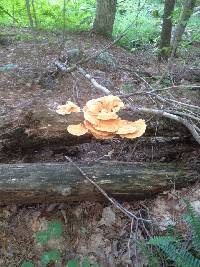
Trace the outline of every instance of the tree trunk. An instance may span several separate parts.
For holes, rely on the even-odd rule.
[[[61,164],[55,163],[39,164],[4,164],[0,165],[0,204],[17,203],[28,203],[72,201],[95,200],[105,200],[100,193],[80,172],[75,166],[70,163]],[[180,188],[178,187],[186,186],[199,178],[196,172],[187,168],[182,167],[178,167],[172,164],[152,163],[141,164],[137,163],[107,162],[99,162],[101,163],[79,165],[85,173],[99,185],[111,196],[129,200],[134,199],[142,199],[146,198],[173,187]]]
[[[33,19],[31,13],[30,4],[30,0],[25,0],[26,8],[29,21],[31,28],[32,30],[34,28]]]
[[[111,36],[112,34],[113,26],[115,18],[116,8],[117,1],[115,0],[97,0],[96,7],[96,14],[94,23],[93,28],[94,32],[106,36]]]
[[[177,47],[181,40],[187,24],[193,12],[196,2],[196,0],[185,0],[185,5],[184,3],[182,14],[181,12],[180,20],[176,27],[175,33],[173,37],[172,44],[173,50],[173,54],[175,54]]]
[[[15,26],[15,20],[16,22],[15,17],[15,3],[13,1],[12,6],[12,12],[13,22],[13,26]]]
[[[66,0],[63,0],[63,44],[65,42],[65,38],[66,24]]]
[[[31,4],[32,4],[33,15],[34,19],[35,27],[38,28],[38,23],[37,16],[35,8],[35,2],[36,1],[32,0]]]
[[[163,59],[167,60],[170,53],[171,31],[172,33],[172,14],[174,10],[175,4],[175,0],[165,0],[165,5],[164,9],[163,22],[161,35],[160,48],[159,60]]]

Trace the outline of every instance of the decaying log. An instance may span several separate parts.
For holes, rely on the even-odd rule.
[[[82,175],[71,163],[51,163],[45,164],[38,163],[34,164],[0,164],[0,204],[17,203],[58,202],[63,201],[67,202],[89,200],[98,200],[103,199],[101,195]],[[152,163],[144,164],[136,163],[110,162],[100,162],[88,165],[86,164],[79,164],[85,173],[104,189],[109,194],[120,199],[142,199],[146,198],[173,187],[179,188],[187,186],[190,183],[199,179],[199,175],[194,171],[185,167],[178,166],[171,164]]]
[[[18,147],[21,148],[25,148],[32,147],[36,149],[39,147],[49,146],[52,144],[61,144],[69,146],[83,143],[90,142],[91,136],[86,134],[85,136],[77,137],[72,135],[67,132],[67,125],[72,124],[78,124],[84,120],[83,113],[73,113],[66,116],[62,116],[56,113],[55,110],[48,109],[48,107],[40,108],[33,108],[27,111],[23,112],[16,117],[9,115],[1,118],[0,125],[0,151],[1,149],[1,143],[6,144],[6,150],[9,146],[13,149]],[[157,129],[157,135],[164,136],[169,136],[171,139],[175,136],[183,136],[184,130],[186,139],[189,135],[184,127],[178,126],[169,121],[163,120],[159,122],[159,126]],[[124,110],[119,114],[121,118],[130,120],[134,120],[142,116],[135,116],[130,112]],[[145,134],[147,136],[155,136],[155,125],[148,123],[147,130]]]

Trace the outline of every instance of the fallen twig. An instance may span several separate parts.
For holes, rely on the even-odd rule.
[[[132,111],[136,111],[150,114],[154,114],[156,115],[165,117],[180,123],[187,127],[190,132],[196,141],[200,144],[200,136],[192,123],[191,123],[186,119],[185,119],[180,116],[175,115],[167,112],[165,110],[161,110],[150,108],[135,107],[131,105],[126,105],[126,108],[132,110]]]
[[[134,219],[138,221],[143,221],[149,223],[153,222],[151,221],[153,220],[149,220],[138,217],[136,215],[129,211],[121,205],[118,201],[113,198],[109,197],[109,195],[97,184],[74,162],[70,157],[66,156],[65,157],[69,162],[73,164],[73,165],[83,176],[85,178],[92,184],[93,184],[95,188],[97,188],[106,199],[110,202],[118,209],[124,213],[129,219]]]
[[[82,68],[80,66],[78,69],[79,73],[80,73],[93,84],[94,87],[99,90],[105,94],[110,94],[110,91],[105,87],[101,85],[92,77]]]

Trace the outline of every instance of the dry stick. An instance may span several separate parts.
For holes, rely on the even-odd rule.
[[[110,198],[108,194],[86,174],[71,158],[67,156],[64,157],[84,176],[90,183],[94,185],[94,187],[98,189],[105,197],[108,201],[112,203],[115,207],[124,213],[130,219],[134,219],[138,221],[140,220],[146,222],[151,223],[152,221],[153,220],[148,220],[138,217],[134,214],[126,209],[119,203],[113,198]]]
[[[195,140],[200,144],[200,136],[194,126],[185,119],[179,116],[169,113],[164,110],[155,109],[147,108],[135,107],[131,105],[125,107],[133,111],[137,111],[145,113],[154,114],[156,115],[165,117],[180,123],[184,125],[184,126],[188,128]]]
[[[105,87],[101,85],[93,78],[87,73],[86,72],[83,68],[79,67],[78,70],[82,75],[92,83],[94,87],[101,91],[105,94],[110,94],[110,91]]]
[[[188,128],[191,133],[196,141],[200,144],[200,135],[198,134],[199,128],[195,125],[194,124],[189,122],[185,119],[181,117],[170,113],[163,110],[153,109],[148,108],[132,107],[132,105],[127,105],[126,107],[130,109],[135,111],[136,110],[141,112],[153,114],[166,117],[170,119],[174,120],[180,123],[181,123]],[[171,101],[180,105],[187,106],[191,108],[198,109],[200,109],[200,107],[194,105],[188,104],[171,99],[167,99],[152,93],[154,90],[154,89],[144,78],[139,76],[138,74],[134,72],[134,74],[146,84],[152,91],[146,93],[147,94],[154,96],[154,97],[163,102],[167,102],[170,103]],[[140,92],[144,94],[145,92]]]
[[[187,88],[199,89],[200,87],[200,86],[195,84],[187,85],[181,84],[183,85],[175,85],[168,87],[158,89],[154,89],[153,92],[161,91],[165,91],[175,89],[184,88],[189,89]]]
[[[191,119],[193,119],[199,122],[200,122],[200,118],[198,116],[194,116],[194,115],[183,112],[170,110],[165,110],[166,112],[176,114],[174,115],[178,115],[190,118]]]
[[[131,245],[131,240],[133,237],[133,225],[134,221],[132,218],[131,222],[130,231],[129,239],[127,244],[128,250],[128,257],[130,261],[131,259],[131,250],[130,243]],[[135,250],[135,256],[137,256],[137,252]],[[136,223],[138,226],[138,222],[136,219]],[[129,266],[128,263],[127,266]],[[135,247],[136,249],[136,246]]]

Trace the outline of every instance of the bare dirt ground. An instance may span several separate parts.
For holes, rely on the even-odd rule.
[[[40,266],[40,256],[44,250],[56,248],[62,252],[62,263],[48,266],[64,266],[68,259],[89,256],[91,260],[99,262],[100,266],[134,266],[130,259],[134,262],[138,261],[139,266],[145,266],[146,260],[136,248],[134,240],[138,238],[142,239],[161,231],[156,227],[148,226],[147,229],[141,226],[136,232],[133,224],[133,236],[130,242],[130,221],[107,203],[95,203],[85,202],[72,205],[57,203],[49,205],[19,206],[14,205],[0,207],[0,266],[9,267],[20,266],[24,260],[32,260],[36,266]],[[50,75],[55,69],[53,62],[63,55],[64,51],[76,48],[81,49],[86,55],[90,55],[108,44],[109,40],[86,33],[75,34],[67,33],[64,45],[61,46],[62,36],[55,33],[37,33],[37,42],[33,41],[32,37],[27,30],[5,29],[10,35],[4,44],[0,45],[0,67],[9,64],[15,64],[8,70],[0,72],[0,114],[2,121],[13,117],[18,118],[31,107],[36,110],[42,106],[46,106],[50,109],[55,109],[58,105],[70,100],[83,106],[86,101],[102,95],[83,77],[75,71],[73,75],[59,73],[55,76]],[[150,116],[145,116],[147,121],[151,128],[147,134],[139,140],[133,141],[116,140],[100,141],[93,139],[89,142],[76,145],[62,144],[58,143],[22,149],[16,144],[12,146],[0,143],[0,163],[31,162],[65,162],[65,155],[69,156],[76,161],[98,161],[102,159],[135,162],[181,162],[199,170],[200,154],[200,149],[188,132],[184,128],[183,135],[176,139],[163,142],[163,137],[177,137],[176,127],[173,123],[167,122],[166,127],[160,119]],[[132,92],[144,87],[144,83],[133,74],[137,72],[149,82],[156,82],[166,67],[166,63],[158,63],[153,48],[149,47],[141,51],[129,53],[122,48],[115,46],[108,50],[114,61],[114,65],[99,64],[93,60],[83,65],[84,69],[100,83],[116,94],[123,90],[127,92]],[[130,210],[142,215],[147,218],[152,216],[164,223],[171,220],[176,222],[185,209],[179,202],[179,198],[188,195],[193,202],[200,201],[200,191],[196,184],[195,187],[176,191],[168,192],[154,200],[148,200],[131,203],[122,203]],[[199,83],[200,81],[195,71],[199,66],[199,60],[200,52],[199,47],[195,47],[182,58],[177,58],[171,74],[166,83],[180,84]],[[63,233],[61,239],[50,242],[45,246],[38,245],[35,241],[34,234],[50,220],[57,220],[63,223]],[[199,105],[199,91],[190,91],[189,94],[194,104]],[[188,97],[188,90],[174,92],[182,100]],[[141,99],[135,98],[136,103],[144,104]],[[146,99],[144,103],[148,106],[150,100]]]

